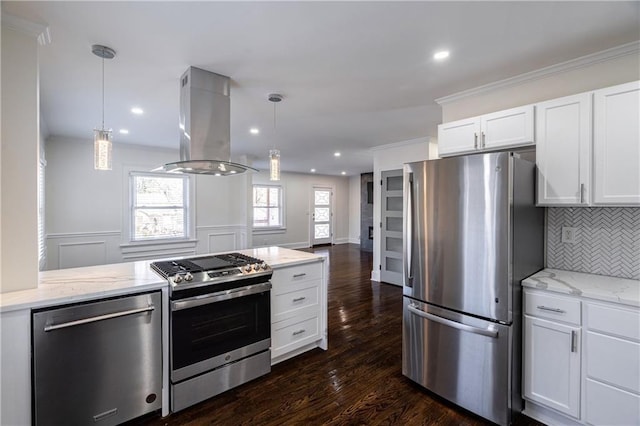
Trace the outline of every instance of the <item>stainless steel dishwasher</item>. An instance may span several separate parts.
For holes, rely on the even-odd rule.
[[[38,425],[115,425],[161,408],[162,396],[161,299],[160,291],[32,312],[33,341],[34,423]]]

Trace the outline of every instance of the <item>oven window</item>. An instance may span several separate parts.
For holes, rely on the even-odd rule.
[[[263,293],[246,296],[172,312],[172,339],[173,369],[175,370],[269,338],[270,334],[270,300],[268,291]]]

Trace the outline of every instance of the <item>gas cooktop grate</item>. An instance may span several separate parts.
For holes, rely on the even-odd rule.
[[[189,259],[174,260],[155,262],[151,263],[151,268],[165,278],[173,276],[179,273],[211,271],[228,268],[244,266],[248,264],[263,263],[260,259],[255,258],[238,253],[230,253],[226,254],[198,257]]]

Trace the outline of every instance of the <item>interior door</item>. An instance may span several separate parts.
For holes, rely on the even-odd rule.
[[[312,197],[311,233],[312,237],[312,245],[331,244],[332,242],[332,188],[324,187],[314,187]]]
[[[403,170],[399,170],[383,171],[381,174],[382,181],[381,200],[381,226],[380,251],[381,255],[380,276],[381,281],[402,286],[402,259],[403,237]]]

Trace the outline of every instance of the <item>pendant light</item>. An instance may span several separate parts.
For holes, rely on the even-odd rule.
[[[114,58],[116,54],[114,50],[108,47],[100,45],[92,45],[92,53],[101,58],[102,58],[102,124],[100,129],[94,129],[94,170],[112,170],[112,129],[105,130],[104,125],[104,67],[104,60]]]
[[[273,148],[269,152],[270,176],[271,181],[280,181],[280,151],[275,148],[276,121],[276,104],[282,101],[283,96],[279,94],[268,94],[268,100],[273,103],[274,109],[274,143]]]

